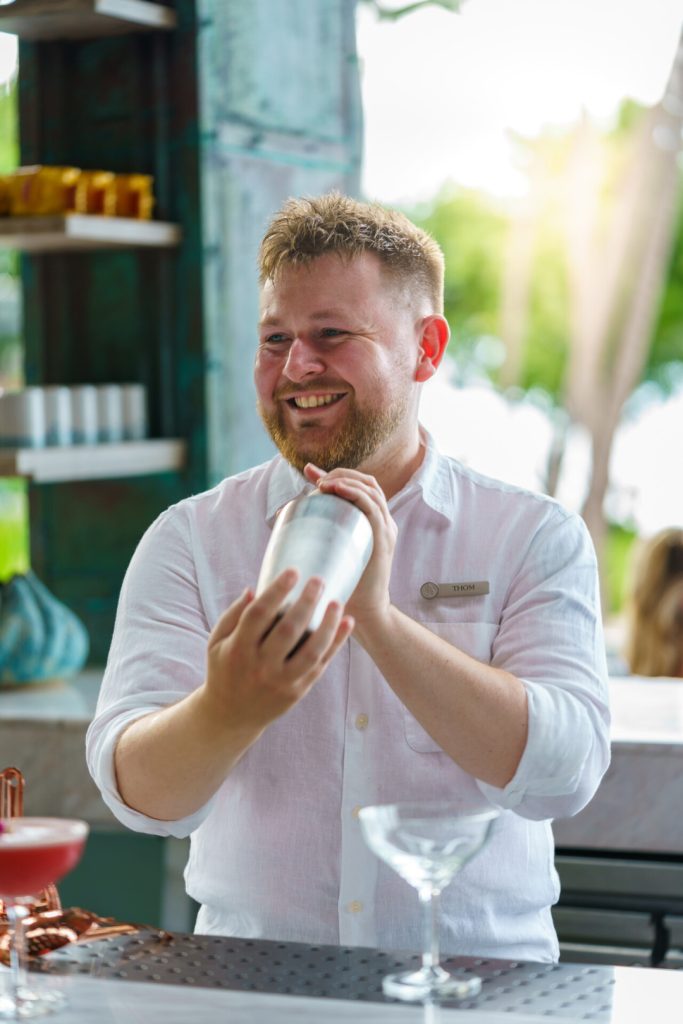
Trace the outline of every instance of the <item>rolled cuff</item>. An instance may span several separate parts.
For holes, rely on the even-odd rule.
[[[579,812],[592,798],[609,764],[609,713],[606,705],[596,704],[584,696],[579,697],[568,690],[522,680],[527,692],[529,725],[526,747],[514,776],[503,789],[478,780],[478,787],[495,806],[512,810],[524,817],[535,820],[569,817]]]
[[[193,814],[180,819],[169,821],[152,818],[132,808],[124,802],[118,790],[115,769],[115,751],[120,737],[127,727],[135,721],[160,709],[158,705],[138,706],[119,713],[103,730],[96,720],[89,728],[86,739],[87,762],[91,774],[101,793],[104,802],[121,824],[134,831],[154,835],[184,838],[194,832],[210,813],[216,795]]]

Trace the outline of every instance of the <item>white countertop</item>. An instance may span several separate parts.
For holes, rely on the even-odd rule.
[[[611,764],[593,800],[575,817],[554,822],[553,829],[558,846],[577,849],[670,854],[683,854],[683,816],[671,809],[681,807],[683,793],[683,679],[635,677],[614,678],[609,683],[612,714]]]
[[[612,749],[629,745],[648,745],[654,748],[666,746],[683,749],[683,679],[655,678],[631,676],[621,678],[615,677],[610,679],[609,686],[612,715]]]
[[[465,1010],[289,996],[122,981],[114,981],[77,976],[43,978],[32,975],[32,982],[63,988],[70,1006],[50,1019],[57,1024],[137,1024],[188,1024],[214,1024],[219,1020],[234,1024],[304,1024],[308,1022],[332,1024],[491,1024],[538,1024],[542,1021],[556,1021],[562,1024],[585,1024],[585,1016],[576,1016],[559,1005],[557,1012],[539,1014],[487,1010],[484,1005]],[[639,968],[612,967],[611,1000],[600,1007],[591,1018],[600,1024],[641,1024],[649,1020],[662,1024],[680,1024],[683,1001],[683,973]],[[0,978],[8,973],[0,968]]]
[[[103,669],[90,669],[70,679],[0,687],[0,725],[4,722],[37,722],[72,723],[86,728],[94,715]]]

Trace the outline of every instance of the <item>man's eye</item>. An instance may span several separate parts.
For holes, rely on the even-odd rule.
[[[277,344],[282,342],[286,340],[286,335],[280,333],[278,334],[272,334],[265,337],[265,342],[269,344]]]
[[[331,338],[338,337],[343,335],[347,332],[342,329],[329,328],[321,329],[321,336],[325,338]]]

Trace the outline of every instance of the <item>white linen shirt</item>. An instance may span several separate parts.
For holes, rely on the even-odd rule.
[[[405,488],[388,503],[399,532],[390,585],[394,605],[470,655],[521,678],[528,694],[529,737],[516,774],[503,790],[469,776],[445,754],[398,699],[361,646],[351,637],[306,697],[263,732],[207,804],[185,819],[167,822],[151,819],[123,804],[116,787],[113,752],[122,730],[137,718],[184,698],[204,680],[207,636],[222,613],[256,579],[277,510],[311,485],[279,457],[170,508],[145,532],[123,583],[112,645],[95,718],[87,737],[88,764],[107,804],[124,825],[145,833],[192,837],[185,875],[188,892],[201,905],[197,931],[302,942],[420,949],[421,929],[415,892],[365,847],[357,812],[365,804],[430,799],[470,802],[473,795],[503,809],[490,844],[458,875],[442,896],[444,950],[451,953],[549,961],[557,958],[558,948],[549,908],[559,895],[550,819],[575,814],[592,796],[609,762],[607,687],[594,552],[582,520],[546,497],[486,478],[439,454],[425,433],[426,457]],[[491,584],[488,595],[426,600],[419,591],[424,582],[459,583],[485,580]]]

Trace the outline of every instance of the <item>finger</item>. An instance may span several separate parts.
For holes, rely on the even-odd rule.
[[[325,476],[325,471],[319,467],[312,463],[308,463],[304,468],[304,475],[309,482],[313,483],[317,483],[321,478]]]
[[[321,471],[317,481],[327,483],[332,481],[346,479],[359,481],[381,492],[381,488],[376,478],[372,475],[363,473],[358,470],[339,467],[326,473]]]
[[[330,663],[351,634],[356,621],[350,616],[344,616],[339,622],[332,641],[318,658],[310,664],[309,669],[305,670],[301,677],[302,688],[305,692],[325,671]]]
[[[384,502],[386,501],[383,491],[374,478],[358,475],[352,476],[347,473],[343,475],[335,476],[328,474],[320,479],[317,485],[319,490],[323,492],[336,491],[351,489],[356,489],[375,497],[377,501]]]
[[[391,517],[387,504],[382,491],[367,484],[360,480],[340,479],[328,482],[327,478],[319,485],[321,491],[335,493],[353,503],[371,519],[379,513],[382,519],[388,523]]]
[[[320,481],[319,490],[326,492],[332,491],[341,493],[366,494],[374,497],[378,501],[383,497],[382,493],[365,482],[358,479],[346,478],[340,478],[330,479],[326,478]]]
[[[331,601],[325,611],[320,625],[290,657],[290,666],[294,672],[305,678],[312,669],[320,670],[319,666],[329,660],[328,653],[335,642],[341,627],[343,608],[339,601]],[[348,635],[349,631],[348,624],[342,631],[345,640]],[[347,615],[346,621],[353,625],[353,620]]]
[[[242,626],[246,639],[254,643],[259,643],[263,637],[272,627],[278,615],[283,609],[287,596],[294,587],[298,579],[298,572],[295,568],[285,569],[257,598],[256,596],[244,613]]]
[[[318,577],[312,577],[305,585],[299,597],[286,611],[262,640],[260,648],[262,654],[278,661],[284,660],[301,641],[306,633],[312,616],[324,589],[324,582]]]
[[[323,670],[350,636],[355,626],[355,621],[353,617],[346,615],[340,621],[336,633],[322,660]]]
[[[341,646],[346,643],[352,632],[355,625],[355,621],[352,615],[343,615],[340,619],[336,631],[321,660],[321,672],[326,668]]]
[[[253,592],[250,588],[246,588],[243,592],[226,610],[219,618],[210,634],[208,642],[209,649],[215,644],[223,640],[234,631],[244,610],[253,599]]]

